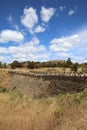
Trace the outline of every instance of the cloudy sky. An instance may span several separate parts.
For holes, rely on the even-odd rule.
[[[69,57],[71,57],[72,61],[75,62],[87,62],[87,9],[87,0],[0,0],[0,61],[8,63],[14,61],[12,60],[25,61],[29,61],[27,60],[36,61],[43,61],[52,60],[65,59],[65,60]]]

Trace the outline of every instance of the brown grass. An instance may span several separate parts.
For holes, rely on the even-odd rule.
[[[23,95],[23,96],[17,93],[9,92],[11,93],[0,93],[0,130],[87,130],[87,94],[86,92],[77,94],[72,94],[72,95],[67,93],[66,95],[60,95],[56,97],[52,97],[39,99],[34,99],[30,98],[25,95]]]
[[[10,80],[9,82],[10,79],[8,73],[8,69],[6,69],[0,68],[0,86],[3,86],[8,88],[10,85]]]
[[[0,130],[53,130],[55,123],[55,117],[53,113],[54,113],[54,109],[55,109],[53,104],[51,105],[48,104],[50,103],[47,103],[43,101],[42,102],[44,103],[41,103],[41,101],[34,100],[32,99],[28,99],[28,102],[27,99],[23,99],[23,101],[17,97],[16,99],[13,99],[13,97],[9,97],[9,95],[5,95],[1,94],[0,97]]]

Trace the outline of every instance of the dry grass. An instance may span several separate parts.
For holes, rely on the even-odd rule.
[[[0,94],[0,130],[53,130],[55,123],[55,117],[53,113],[54,113],[54,108],[55,110],[53,103],[52,105],[44,101],[41,101],[44,103],[40,103],[42,102],[37,100],[31,99],[26,99],[26,97],[23,97],[23,99],[20,99],[20,97],[15,97],[17,98],[11,97],[7,94],[7,95]]]
[[[63,68],[57,67],[53,68],[49,67],[51,68],[41,68],[33,69],[23,68],[9,69],[7,70],[15,71],[28,72],[34,72],[32,73],[37,72],[42,72],[40,73],[45,72],[57,72],[61,73],[66,72],[71,72],[70,68]]]
[[[25,95],[23,95],[23,96],[15,92],[14,94],[13,92],[7,93],[0,93],[0,130],[87,130],[87,91],[84,91],[84,92],[77,94],[72,94],[72,95],[68,93],[66,95],[60,94],[60,95],[56,97],[52,97],[39,99],[34,99],[30,98]]]
[[[9,83],[10,78],[8,74],[8,69],[6,69],[0,68],[0,86],[3,86],[8,88],[10,85],[10,81]]]

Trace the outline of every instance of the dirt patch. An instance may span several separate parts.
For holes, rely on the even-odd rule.
[[[87,77],[68,76],[60,75],[56,75],[56,70],[54,73],[54,71],[50,69],[50,73],[47,71],[42,71],[42,73],[40,69],[39,71],[33,70],[12,70],[4,69],[0,69],[0,85],[4,87],[7,87],[14,91],[14,90],[20,92],[20,93],[30,95],[32,97],[46,97],[50,95],[51,96],[58,95],[60,93],[64,93],[68,92],[72,93],[77,92],[84,90],[84,88],[87,88]]]

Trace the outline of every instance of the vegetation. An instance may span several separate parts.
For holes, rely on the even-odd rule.
[[[71,70],[72,71],[77,72],[78,70],[78,68],[82,68],[82,71],[86,73],[87,71],[87,62],[85,63],[80,64],[78,63],[73,63],[71,59],[72,58],[68,58],[65,62],[65,60],[56,60],[52,61],[40,62],[28,61],[22,62],[16,61],[16,60],[11,63],[8,65],[6,63],[2,63],[0,60],[0,68],[8,68],[9,66],[13,69],[20,68],[26,68],[30,69],[43,68],[53,68],[57,67],[67,69],[65,68],[70,68]]]
[[[20,93],[14,92],[4,92],[6,93],[1,92],[0,95],[0,130],[60,130],[58,129],[65,130],[63,129],[70,130],[86,130],[87,128],[87,119],[86,121],[87,115],[87,89],[85,89],[85,90],[79,93],[73,94],[68,93],[64,94],[59,94],[58,96],[54,97],[52,97],[37,99],[30,98],[29,96],[18,94]]]
[[[77,72],[79,65],[78,63],[74,63],[76,64],[72,64],[71,69],[71,71]]]
[[[22,64],[21,63],[17,61],[13,61],[10,65],[12,69],[19,68],[23,67],[22,66]]]
[[[72,71],[77,71],[77,70],[79,66],[79,64],[77,63],[72,63],[71,58],[68,58],[67,61],[54,61],[40,62],[29,61],[25,62],[21,62],[21,63],[17,61],[13,61],[10,65],[12,69],[19,68],[21,68],[26,67],[30,69],[39,68],[51,68],[49,67],[53,68],[58,67],[63,68],[61,67],[67,68],[71,68]]]
[[[0,93],[8,92],[9,90],[8,89],[1,86],[0,87]]]
[[[73,64],[71,60],[71,58],[68,58],[66,62],[68,67],[69,67]]]
[[[7,68],[7,64],[6,63],[2,63],[0,60],[0,68]]]
[[[15,91],[10,91],[6,88],[3,88],[1,85],[0,90],[0,130],[61,130],[86,130],[87,128],[87,89],[81,92],[72,94],[68,93],[64,94],[60,94],[56,96],[52,97],[43,98],[32,98],[26,95],[23,95]],[[80,66],[81,67],[82,67],[84,72],[86,71],[87,65],[87,64],[84,64],[72,63],[71,59],[67,59],[67,61],[60,61],[37,62],[29,62],[31,61],[21,63],[17,61],[14,61],[14,62],[10,64],[11,68],[18,68],[25,67],[25,63],[26,65],[26,67],[30,69],[45,67],[53,67],[51,68],[58,67],[63,67],[64,71],[67,67],[71,68],[71,70],[76,72]],[[7,65],[1,63],[2,68],[5,66],[7,67]],[[3,72],[3,75],[1,76],[1,80],[2,80],[2,76],[4,77],[7,78]],[[6,73],[7,71],[7,69],[5,69]],[[0,70],[4,71],[3,70],[3,69]],[[8,78],[7,82],[9,80]]]
[[[31,69],[34,69],[35,67],[35,63],[32,61],[31,63],[29,60],[27,67]]]

